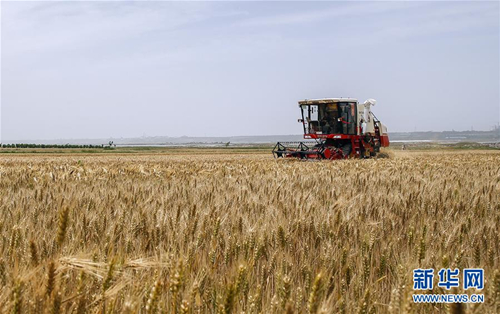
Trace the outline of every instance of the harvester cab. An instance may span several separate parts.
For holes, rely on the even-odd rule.
[[[381,147],[389,147],[389,140],[386,127],[376,117],[370,109],[377,103],[374,99],[370,99],[360,104],[356,99],[348,98],[328,98],[324,99],[303,100],[298,102],[301,113],[299,121],[303,125],[304,139],[314,139],[314,142],[278,142],[273,149],[273,154],[276,158],[283,157],[290,157],[304,159],[330,159],[363,158],[374,157],[379,152]]]

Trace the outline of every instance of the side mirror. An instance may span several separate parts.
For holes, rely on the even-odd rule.
[[[298,119],[298,120],[299,123],[303,123],[305,121],[302,119]]]

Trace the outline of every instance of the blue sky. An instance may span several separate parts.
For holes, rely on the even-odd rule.
[[[373,98],[379,101],[372,111],[393,131],[460,130],[487,130],[499,123],[499,70],[499,2],[160,2],[89,1],[45,2],[1,1],[1,124],[2,138],[6,140],[151,136],[200,136],[300,134],[298,99],[334,97]]]

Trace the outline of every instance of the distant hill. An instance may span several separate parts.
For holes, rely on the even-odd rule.
[[[303,141],[303,135],[267,135],[265,136],[238,136],[216,137],[189,137],[185,136],[181,137],[156,136],[152,137],[124,138],[90,139],[73,139],[41,140],[3,141],[4,144],[30,143],[37,144],[88,144],[99,145],[103,144],[107,145],[110,141],[119,146],[125,146],[129,145],[138,146],[190,145],[217,144],[222,144],[230,142],[232,144],[265,144],[278,142]],[[489,143],[500,142],[500,128],[490,131],[451,131],[435,132],[431,131],[425,132],[389,132],[391,142],[437,141],[435,142],[482,142]]]
[[[429,141],[450,142],[500,142],[500,129],[496,128],[495,130],[489,131],[451,131],[435,132],[431,131],[427,132],[393,132],[389,134],[391,141],[421,141],[425,140]]]

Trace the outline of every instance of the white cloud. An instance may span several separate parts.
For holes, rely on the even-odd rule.
[[[349,3],[332,1],[334,2],[327,3],[329,7],[321,10],[311,10],[300,12],[293,11],[291,12],[252,18],[242,21],[241,25],[250,26],[262,26],[283,25],[303,23],[313,23],[331,19],[333,23],[336,18],[343,18],[347,17],[353,19],[353,23],[362,23],[364,18],[369,19],[376,15],[402,9],[414,8],[422,5],[422,3],[394,2],[389,3],[373,1],[369,2],[353,2]]]
[[[4,5],[4,12],[2,17],[4,30],[3,42],[16,48],[7,50],[7,53],[16,54],[26,52],[63,51],[98,45],[112,41],[132,38],[146,33],[160,30],[165,32],[178,30],[188,25],[219,16],[218,12],[213,11],[210,4],[206,3],[152,2],[146,4],[134,2],[94,2],[77,2],[55,3],[49,2],[39,3],[35,2],[11,3]],[[238,14],[238,12],[230,12],[230,14]]]

